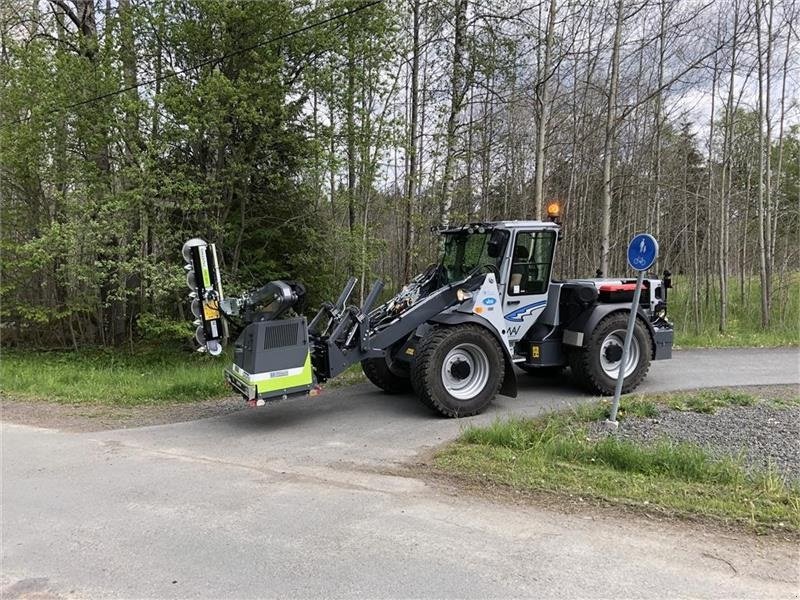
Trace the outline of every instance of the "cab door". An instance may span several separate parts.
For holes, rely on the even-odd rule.
[[[515,232],[512,246],[509,273],[506,279],[503,312],[507,335],[510,342],[514,342],[522,338],[546,307],[551,274],[551,268],[556,239],[556,231],[546,230],[520,230]]]

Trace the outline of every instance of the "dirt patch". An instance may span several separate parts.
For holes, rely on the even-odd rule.
[[[0,420],[13,423],[76,432],[88,432],[139,427],[183,422],[229,414],[247,408],[243,400],[237,397],[188,403],[180,403],[152,406],[123,407],[110,405],[68,404],[57,403],[44,400],[21,400],[2,395],[0,399]]]

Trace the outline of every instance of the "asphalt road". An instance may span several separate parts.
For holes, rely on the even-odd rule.
[[[500,415],[533,414],[587,400],[568,385],[545,384],[523,376],[519,399],[500,398],[485,415],[462,421],[436,419],[412,398],[383,395],[364,385],[203,421],[79,435],[2,423],[2,561],[0,579],[1,597],[97,597],[405,597],[799,597],[798,546],[776,540],[715,533],[693,526],[518,506],[460,495],[413,478],[387,474],[387,469],[414,459],[421,451],[454,437],[465,424],[489,422]],[[654,363],[642,391],[661,391],[723,385],[799,383],[798,350],[781,350],[705,350],[676,352],[674,360]]]

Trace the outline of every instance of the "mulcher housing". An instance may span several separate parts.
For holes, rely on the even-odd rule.
[[[575,378],[594,393],[611,394],[620,368],[624,330],[618,325],[628,318],[635,279],[597,279],[553,280],[552,267],[560,231],[557,223],[537,221],[503,221],[471,224],[442,230],[444,252],[440,260],[407,284],[396,296],[377,306],[384,284],[376,281],[360,307],[348,303],[357,282],[351,277],[336,302],[323,304],[309,323],[305,317],[287,314],[302,305],[306,289],[295,281],[274,281],[239,299],[225,299],[214,289],[203,291],[227,319],[239,320],[242,329],[234,345],[234,362],[225,372],[226,379],[245,399],[254,404],[316,392],[317,386],[360,362],[369,380],[388,392],[415,391],[422,402],[444,416],[466,416],[482,411],[497,393],[513,397],[517,394],[516,366],[533,375],[570,367]],[[646,375],[651,360],[671,358],[673,328],[666,318],[668,273],[664,279],[646,279],[641,298],[633,346],[625,371],[626,392],[636,387]],[[215,257],[209,279],[219,281]],[[191,254],[204,251],[202,245],[190,249]]]

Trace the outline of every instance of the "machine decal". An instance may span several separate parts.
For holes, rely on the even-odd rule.
[[[494,305],[497,301],[497,299],[493,297],[488,297],[483,300],[483,304],[487,305],[488,306]]]
[[[312,373],[310,355],[306,355],[304,364],[300,367],[262,373],[250,374],[245,371],[236,365],[232,365],[230,369],[226,369],[227,374],[237,379],[248,386],[259,385],[259,393],[312,384]]]
[[[525,317],[530,315],[537,309],[546,306],[547,302],[545,299],[519,308],[504,316],[505,320],[516,322],[522,322]]]

